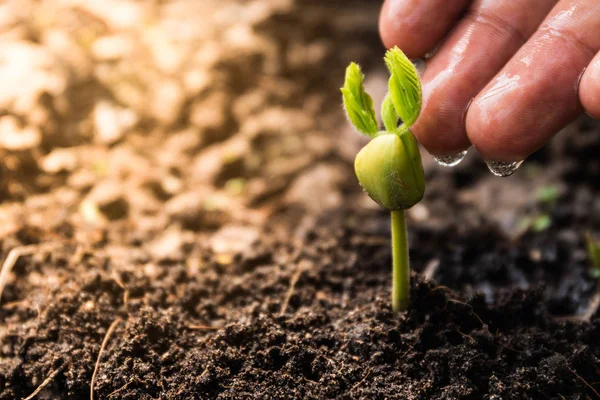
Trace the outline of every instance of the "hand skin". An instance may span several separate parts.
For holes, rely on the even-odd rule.
[[[427,66],[423,76],[423,112],[412,129],[420,143],[433,155],[454,155],[473,145],[486,161],[521,161],[546,143],[556,133],[583,111],[600,120],[600,0],[385,0],[380,17],[380,33],[386,47],[398,46],[411,58],[427,57]]]

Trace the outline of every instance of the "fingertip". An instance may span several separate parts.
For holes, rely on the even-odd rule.
[[[581,78],[579,85],[579,95],[580,101],[586,112],[596,119],[600,119],[600,53],[598,53],[586,69]]]
[[[443,104],[434,104],[440,102],[431,96],[428,102],[423,109],[421,115],[415,124],[412,130],[420,144],[431,154],[435,156],[450,156],[455,155],[469,148],[470,143],[464,131],[464,120],[451,108],[445,108]]]
[[[410,58],[418,58],[433,50],[446,35],[469,3],[469,0],[458,0],[450,2],[446,0],[386,0],[382,7],[379,20],[379,28],[382,41],[387,49],[397,45]]]
[[[519,121],[515,119],[510,119],[504,114],[508,113],[511,107],[507,104],[503,106],[497,104],[497,107],[492,107],[478,96],[473,101],[467,111],[465,122],[467,135],[470,141],[480,154],[483,159],[487,161],[509,162],[520,161],[524,159],[531,153],[529,140],[519,135],[515,135],[518,131]],[[512,125],[514,125],[514,132],[509,131]]]
[[[382,7],[379,20],[379,28],[381,40],[386,48],[390,48],[397,46],[410,58],[417,58],[426,53],[422,49],[423,47],[418,39],[414,37],[414,32],[419,29],[412,24],[413,18],[409,18],[410,14],[410,10],[405,7],[406,2],[391,0],[386,0]]]
[[[500,156],[498,153],[498,149],[501,145],[498,140],[498,136],[495,131],[496,118],[492,110],[487,110],[485,105],[480,100],[476,98],[472,102],[466,114],[465,123],[467,135],[471,143],[485,160],[504,161],[513,161],[512,157]]]

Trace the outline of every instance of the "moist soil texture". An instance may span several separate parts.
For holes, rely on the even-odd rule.
[[[233,1],[158,1],[108,0],[101,2],[18,0],[2,4],[0,76],[7,77],[0,100],[0,260],[0,399],[345,399],[600,399],[600,316],[595,275],[586,256],[584,234],[600,235],[600,124],[586,117],[574,122],[547,147],[538,151],[510,178],[493,177],[473,150],[457,168],[441,168],[424,154],[427,188],[424,200],[408,212],[412,274],[410,310],[396,316],[390,309],[391,262],[389,216],[362,193],[353,174],[352,159],[365,142],[347,123],[341,113],[339,87],[348,61],[360,61],[367,74],[366,86],[379,104],[387,81],[376,27],[379,4],[361,1],[327,2],[281,0]]]

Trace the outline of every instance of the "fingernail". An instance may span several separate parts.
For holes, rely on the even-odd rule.
[[[471,98],[465,107],[463,113],[463,124],[464,124],[466,120],[466,116],[469,109],[474,99],[475,98]]]
[[[512,175],[520,167],[523,162],[523,160],[519,161],[512,162],[492,161],[485,161],[488,168],[494,175],[501,177],[506,177]]]
[[[578,96],[579,96],[579,89],[581,80],[587,68],[586,66],[580,73],[576,82],[575,90]]]
[[[459,164],[465,157],[467,153],[467,150],[461,152],[454,155],[446,155],[440,156],[431,154],[431,157],[440,165],[444,167],[453,167]]]

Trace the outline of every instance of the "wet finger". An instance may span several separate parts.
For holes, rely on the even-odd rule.
[[[552,11],[532,37],[474,100],[467,113],[466,126],[469,139],[486,160],[509,162],[523,159],[547,142],[552,136],[580,113],[581,107],[578,100],[577,87],[581,73],[600,48],[600,3],[596,0],[562,0]]]
[[[507,2],[492,0],[475,0],[463,19],[430,61],[423,76],[424,101],[422,114],[414,128],[415,134],[421,143],[434,155],[451,155],[466,149],[470,144],[465,127],[465,111],[470,101],[496,74],[533,33],[555,4],[557,0],[512,0]]]
[[[379,24],[382,41],[387,48],[398,46],[408,57],[413,58],[421,57],[434,48],[446,35],[464,11],[470,0],[386,0],[381,11]]]
[[[581,78],[579,86],[579,95],[580,101],[586,111],[592,116],[597,119],[600,119],[600,53],[599,51],[586,69]]]

